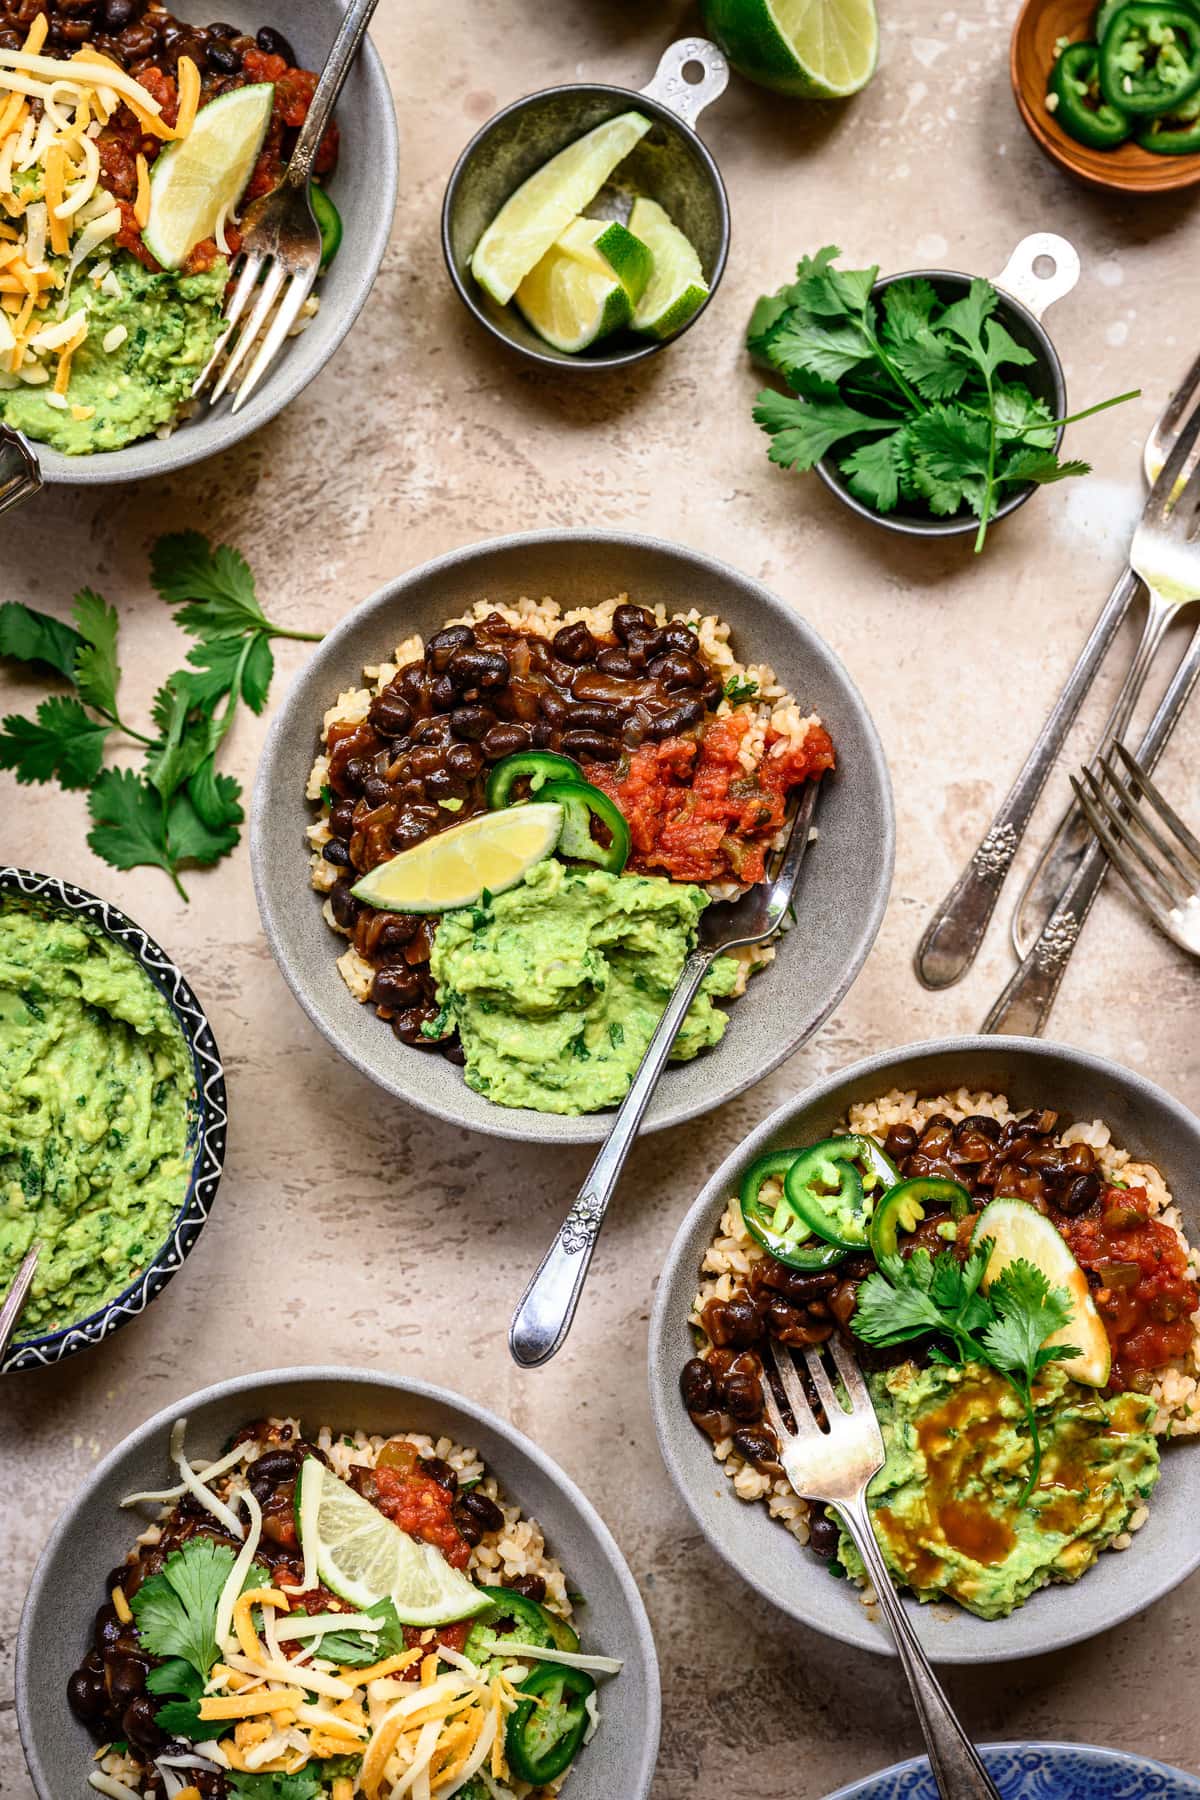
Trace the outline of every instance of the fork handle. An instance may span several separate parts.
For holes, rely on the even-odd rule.
[[[510,1326],[509,1347],[514,1360],[523,1367],[536,1367],[550,1360],[559,1351],[570,1329],[609,1202],[677,1034],[714,958],[713,950],[698,948],[688,956],[678,981],[604,1143],[567,1217],[520,1300]]]
[[[981,1028],[984,1032],[1036,1036],[1044,1029],[1070,957],[1110,864],[1100,843],[1093,839],[1050,919],[988,1013]],[[1200,628],[1196,629],[1135,755],[1147,774],[1152,773],[1194,687],[1200,679]]]
[[[931,1768],[942,1800],[1001,1800],[997,1790],[975,1748],[962,1727],[934,1673],[896,1589],[874,1533],[865,1493],[860,1493],[852,1500],[836,1506],[862,1559],[894,1639],[928,1751]]]
[[[920,941],[915,958],[916,975],[925,987],[937,990],[957,983],[971,966],[985,934],[1002,887],[1031,816],[1073,722],[1138,590],[1138,580],[1127,567],[1111,592],[1026,761],[963,872],[935,912]]]
[[[307,190],[314,160],[344,83],[378,4],[378,0],[353,0],[347,9],[320,77],[306,118],[284,177],[286,183]]]

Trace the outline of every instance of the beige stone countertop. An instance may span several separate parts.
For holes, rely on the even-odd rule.
[[[98,1458],[149,1412],[238,1369],[327,1359],[385,1367],[450,1385],[498,1409],[560,1461],[611,1523],[641,1585],[658,1638],[665,1721],[654,1800],[808,1800],[918,1749],[918,1733],[896,1670],[794,1626],[742,1589],[697,1536],[660,1463],[648,1411],[643,1356],[652,1283],[680,1217],[716,1162],[782,1098],[859,1055],[928,1035],[975,1028],[1011,967],[1001,916],[968,980],[939,997],[920,990],[910,967],[915,940],[1031,743],[1119,566],[1139,497],[1141,438],[1197,347],[1194,201],[1125,203],[1084,192],[1040,157],[1015,114],[1006,73],[1013,0],[883,0],[882,66],[870,89],[846,107],[782,102],[737,80],[702,123],[731,191],[733,252],[721,292],[692,333],[665,354],[615,376],[563,380],[510,359],[470,320],[445,279],[437,230],[443,185],[459,148],[493,109],[531,89],[579,76],[642,85],[667,42],[698,22],[678,5],[575,0],[550,8],[517,0],[384,0],[374,34],[391,70],[402,135],[402,196],[387,257],[368,309],[335,362],[284,415],[241,447],[178,476],[133,487],[49,492],[3,524],[1,596],[64,613],[75,589],[91,584],[120,607],[127,694],[137,714],[183,647],[148,582],[147,547],[160,530],[196,527],[247,552],[269,617],[313,629],[329,626],[387,578],[453,546],[523,527],[636,527],[722,556],[771,585],[826,635],[862,688],[890,758],[900,828],[894,894],[878,943],[848,998],[814,1040],[777,1073],[708,1119],[675,1130],[634,1154],[568,1348],[544,1373],[518,1373],[504,1347],[509,1310],[588,1163],[587,1151],[552,1156],[463,1134],[394,1105],[339,1061],[292,1001],[260,935],[245,844],[215,872],[193,875],[189,907],[154,870],[117,875],[87,851],[84,798],[0,780],[3,858],[68,877],[125,907],[176,955],[207,1006],[229,1073],[232,1119],[229,1161],[213,1221],[167,1295],[100,1351],[4,1383],[0,1419],[0,1794],[28,1800],[11,1699],[11,1659],[23,1590],[56,1514]],[[1084,260],[1080,286],[1048,316],[1077,406],[1141,385],[1144,398],[1069,432],[1070,452],[1095,461],[1093,478],[1045,492],[996,531],[981,561],[965,543],[914,544],[861,525],[815,481],[769,468],[740,337],[754,297],[784,280],[799,253],[836,241],[851,262],[998,273],[1019,237],[1043,227],[1070,235]],[[1200,1764],[1200,1580],[1113,1635],[1028,1664],[949,1675],[947,1686],[979,1739],[1060,1736],[1123,1745],[1193,1768]],[[1194,1107],[1200,1100],[1196,970],[1112,890],[1101,896],[1052,1017],[1054,1034],[1137,1067]],[[1167,793],[1196,815],[1196,707],[1162,764]],[[223,763],[249,785],[267,722],[241,716]],[[0,706],[31,708],[37,685],[8,667],[0,677]],[[281,643],[274,701],[307,651]],[[1085,715],[1096,731],[1119,670],[1115,661]]]

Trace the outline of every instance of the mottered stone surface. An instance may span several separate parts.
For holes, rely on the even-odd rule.
[[[847,661],[879,725],[895,781],[900,843],[891,909],[865,970],[837,1014],[787,1066],[717,1114],[646,1143],[632,1158],[569,1348],[542,1374],[519,1374],[504,1348],[508,1311],[588,1165],[588,1151],[549,1155],[462,1134],[391,1104],[337,1060],[291,1000],[260,936],[245,845],[215,872],[192,875],[187,908],[156,871],[115,874],[87,851],[84,799],[0,780],[2,857],[77,880],[124,906],[177,956],[208,1010],[229,1071],[232,1124],[228,1169],[211,1225],[165,1297],[107,1345],[54,1371],[9,1378],[0,1399],[0,1794],[29,1800],[11,1702],[11,1659],[23,1589],[57,1511],[103,1453],[152,1410],[234,1370],[320,1359],[391,1368],[445,1383],[497,1408],[561,1461],[609,1520],[643,1587],[663,1658],[665,1726],[654,1800],[707,1800],[751,1790],[763,1800],[809,1800],[919,1747],[897,1672],[788,1623],[738,1585],[695,1534],[658,1461],[645,1393],[644,1348],[650,1291],[678,1219],[712,1167],[777,1101],[853,1057],[909,1039],[976,1027],[1011,967],[1001,915],[970,978],[940,997],[923,993],[910,970],[914,942],[1019,765],[1117,571],[1140,493],[1140,441],[1194,351],[1194,205],[1185,197],[1136,207],[1078,190],[1037,154],[1015,115],[1006,73],[1013,0],[884,0],[883,67],[867,93],[845,107],[780,102],[735,80],[702,124],[731,189],[733,255],[718,299],[683,343],[629,372],[570,380],[514,362],[476,328],[444,279],[437,229],[442,187],[461,144],[496,107],[530,89],[583,76],[641,85],[667,41],[698,23],[679,5],[570,0],[557,8],[412,0],[380,9],[375,32],[392,74],[402,133],[402,197],[387,258],[365,315],[334,363],[287,414],[238,449],[175,477],[130,488],[50,492],[3,524],[0,594],[64,614],[73,590],[92,584],[121,607],[125,704],[136,719],[184,648],[146,576],[155,533],[191,525],[246,550],[270,617],[312,629],[329,625],[391,575],[455,545],[521,527],[630,526],[694,544],[752,571],[808,616]],[[998,530],[980,562],[965,544],[911,544],[862,525],[817,483],[768,468],[739,337],[754,296],[784,279],[796,254],[834,240],[854,262],[999,272],[1019,237],[1038,228],[1065,231],[1084,258],[1080,287],[1049,315],[1076,406],[1141,384],[1143,399],[1069,433],[1069,452],[1095,461],[1092,480],[1044,493]],[[949,1675],[948,1686],[978,1738],[1066,1736],[1127,1746],[1195,1768],[1200,1582],[1194,1580],[1115,1636],[1033,1663]],[[1112,890],[1101,897],[1054,1010],[1055,1034],[1138,1067],[1194,1106],[1200,1101],[1196,971]],[[1198,812],[1196,718],[1186,720],[1162,767],[1171,798]],[[267,722],[242,716],[222,757],[248,787]],[[0,705],[31,710],[38,685],[10,668],[0,671]],[[1095,733],[1119,672],[1114,662],[1084,717]],[[280,644],[275,698],[307,652]],[[1061,774],[1037,817],[1044,830],[1066,789]]]

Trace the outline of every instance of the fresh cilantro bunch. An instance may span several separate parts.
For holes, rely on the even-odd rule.
[[[1071,1360],[1082,1353],[1074,1344],[1047,1345],[1046,1340],[1070,1322],[1074,1308],[1066,1288],[1052,1287],[1040,1269],[1025,1259],[1012,1260],[984,1292],[981,1284],[995,1244],[984,1238],[961,1263],[950,1249],[933,1256],[922,1246],[906,1259],[897,1254],[886,1257],[860,1288],[851,1329],[866,1342],[883,1349],[932,1335],[928,1353],[932,1361],[952,1366],[975,1362],[995,1369],[1010,1381],[1025,1410],[1033,1447],[1029,1477],[1017,1505],[1024,1507],[1040,1476],[1042,1448],[1032,1390],[1037,1375],[1051,1362]]]
[[[166,1559],[163,1568],[140,1585],[130,1602],[141,1646],[152,1656],[164,1659],[147,1674],[147,1691],[166,1700],[155,1714],[156,1723],[170,1735],[197,1741],[208,1735],[200,1719],[198,1704],[218,1654],[216,1619],[221,1594],[235,1564],[235,1554],[229,1547],[205,1538],[193,1538]],[[266,1572],[256,1566],[249,1571],[242,1588],[265,1585]]]
[[[151,864],[164,870],[186,901],[179,870],[186,864],[211,866],[236,846],[244,816],[239,782],[216,768],[217,753],[242,701],[257,715],[264,707],[274,670],[272,638],[315,640],[320,635],[295,631],[270,623],[257,601],[253,574],[241,553],[227,546],[213,546],[197,531],[160,537],[151,553],[151,579],[179,625],[193,640],[185,667],[166,677],[152,704],[152,735],[127,724],[119,710],[118,614],[97,594],[85,588],[74,599],[71,626],[13,601],[0,606],[0,655],[50,669],[73,685],[72,695],[54,694],[41,702],[33,718],[10,714],[0,730],[0,768],[12,769],[20,783],[57,782],[66,789],[88,789],[93,826],[87,840],[94,852],[118,870]],[[114,732],[144,747],[141,770],[103,766],[105,753]]]
[[[977,277],[963,298],[946,305],[926,279],[897,280],[884,290],[881,308],[871,297],[879,269],[843,270],[833,266],[841,251],[830,245],[799,262],[796,280],[757,301],[746,339],[754,358],[781,376],[793,393],[764,390],[752,416],[771,437],[770,459],[783,467],[808,471],[834,448],[851,492],[883,515],[903,501],[924,505],[936,516],[949,517],[967,507],[980,518],[975,549],[980,552],[998,503],[1016,487],[1089,473],[1088,463],[1059,460],[1053,449],[1058,427],[1136,396],[1128,393],[1061,420],[1011,372],[1036,362],[995,317],[1000,299],[992,284]]]

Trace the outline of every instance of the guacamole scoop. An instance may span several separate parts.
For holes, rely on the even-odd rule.
[[[465,1077],[470,1087],[501,1105],[576,1116],[616,1104],[622,1100],[696,939],[698,922],[709,900],[701,888],[657,878],[570,867],[550,857],[533,868],[519,885],[478,905],[444,914],[434,938],[430,965],[447,1025],[457,1024],[465,1056]],[[683,1062],[720,1041],[728,1021],[713,1001],[733,993],[739,969],[731,957],[715,961],[676,1038],[672,1058]]]
[[[189,1106],[193,1083],[189,1051],[167,1002],[128,952],[89,924],[10,899],[0,900],[0,1292],[10,1284],[25,1253],[35,1238],[42,1246],[34,1284],[18,1325],[17,1342],[63,1328],[88,1316],[128,1285],[163,1246],[187,1191],[192,1160],[188,1144]]]
[[[1159,1477],[1159,1450],[1151,1428],[1156,1409],[1151,1398],[1131,1392],[1106,1397],[1071,1380],[1061,1364],[1049,1364],[1038,1378],[1034,1395],[1044,1456],[1039,1481],[1024,1508],[1018,1505],[1029,1471],[1031,1443],[1021,1400],[1002,1375],[979,1366],[918,1368],[906,1363],[868,1378],[887,1452],[887,1463],[870,1484],[869,1498],[877,1539],[896,1578],[925,1602],[949,1597],[984,1619],[1004,1618],[1049,1582],[1075,1582],[1124,1530],[1152,1492]],[[838,1554],[849,1573],[861,1579],[864,1567],[844,1531]]]

